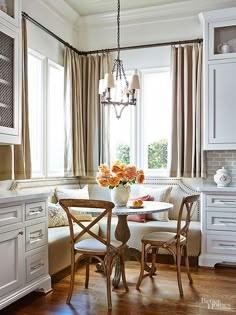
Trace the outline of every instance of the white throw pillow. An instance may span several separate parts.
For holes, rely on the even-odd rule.
[[[48,203],[48,226],[49,228],[52,227],[66,226],[68,225],[68,221],[66,213],[62,207],[58,204]]]
[[[88,185],[85,185],[84,187],[80,189],[81,188],[76,189],[60,188],[56,188],[55,193],[56,196],[58,201],[61,199],[89,199]]]
[[[48,226],[49,228],[53,227],[68,226],[69,224],[66,212],[65,211],[60,205],[59,203],[55,204],[51,203],[48,203]],[[78,220],[83,221],[91,221],[92,219],[92,215],[90,214],[85,213],[81,213],[75,208],[71,208],[71,214],[73,214]]]
[[[148,187],[144,187],[143,185],[141,192],[141,194],[146,195],[150,195],[152,196],[154,201],[167,202],[169,202],[170,198],[170,195],[172,188],[171,186],[165,186],[156,188]],[[168,221],[169,221],[169,212],[167,211],[162,212],[149,214],[147,216],[148,221],[149,220]]]

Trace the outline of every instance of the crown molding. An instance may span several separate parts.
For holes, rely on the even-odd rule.
[[[226,8],[221,10],[217,10],[201,12],[199,15],[201,19],[204,17],[204,20],[210,21],[213,20],[225,18],[230,19],[235,19],[236,13],[236,6],[232,8]]]
[[[80,24],[81,18],[79,14],[73,9],[63,0],[56,0],[58,1],[52,0],[40,0],[42,4],[64,21],[72,25],[73,28],[78,31],[78,27]]]
[[[222,9],[230,7],[236,7],[236,3],[235,0],[191,0],[187,1],[184,1],[177,3],[168,4],[144,8],[125,10],[121,11],[121,24],[127,26],[144,24],[149,23],[157,23],[161,21],[165,21],[186,18],[192,16],[197,16],[200,12],[212,10]],[[100,14],[94,15],[84,16],[80,18],[80,28],[84,29],[92,27],[107,27],[111,28],[116,27],[116,22],[117,12],[111,12],[109,13]]]

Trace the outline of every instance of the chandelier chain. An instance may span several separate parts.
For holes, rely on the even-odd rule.
[[[118,0],[117,9],[117,42],[118,56],[118,60],[120,57],[120,0]]]

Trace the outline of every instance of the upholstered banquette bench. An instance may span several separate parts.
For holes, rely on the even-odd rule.
[[[84,178],[69,178],[45,180],[36,180],[16,181],[11,185],[11,190],[20,190],[49,191],[51,192],[51,196],[48,201],[48,222],[49,226],[48,231],[49,255],[49,272],[51,276],[66,268],[70,265],[70,244],[69,229],[65,214],[58,204],[58,199],[67,197],[70,198],[85,198],[110,200],[110,193],[108,188],[103,188],[98,185],[94,178],[82,177]],[[192,194],[198,194],[195,190],[180,179],[176,178],[146,178],[144,185],[133,185],[131,189],[131,197],[141,197],[145,195],[150,195],[155,200],[165,201],[173,204],[173,209],[163,215],[150,217],[140,220],[137,218],[129,218],[133,221],[128,222],[131,233],[131,236],[128,242],[129,246],[139,249],[141,248],[141,238],[146,234],[156,231],[175,231],[179,206],[183,197]],[[190,259],[194,258],[197,264],[197,258],[200,253],[201,236],[200,221],[200,205],[197,203],[191,221],[189,236],[189,253]],[[104,236],[105,230],[105,224],[102,222],[94,227],[94,233],[99,233]],[[112,222],[112,237],[114,237],[114,233],[117,222],[117,217],[113,217]],[[83,220],[88,221],[92,219],[90,215],[86,215],[80,214]],[[163,256],[168,253],[162,252]]]

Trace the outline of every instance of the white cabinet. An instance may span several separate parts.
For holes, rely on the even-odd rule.
[[[51,279],[48,273],[48,254],[47,213],[47,201],[48,193],[34,194],[18,194],[16,191],[0,196],[0,259],[1,263],[0,274],[0,309],[1,309],[30,292],[36,290],[47,292],[51,290]]]
[[[236,265],[236,188],[230,187],[220,188],[212,187],[203,187],[199,189],[201,192],[201,231],[202,235],[201,250],[201,254],[199,258],[199,265],[202,266],[214,267],[216,263],[227,264],[231,264]]]
[[[17,144],[21,142],[20,131],[20,112],[21,96],[21,83],[20,73],[22,63],[20,59],[20,38],[21,34],[20,23],[20,16],[21,12],[20,7],[20,1],[5,0],[7,13],[1,10],[0,11],[0,143],[10,143]],[[2,3],[0,1],[0,8]]]
[[[236,113],[236,91],[235,87],[236,77],[236,8],[227,9],[201,13],[200,16],[203,26],[204,50],[204,108],[204,150],[236,150],[236,126],[234,117]]]

